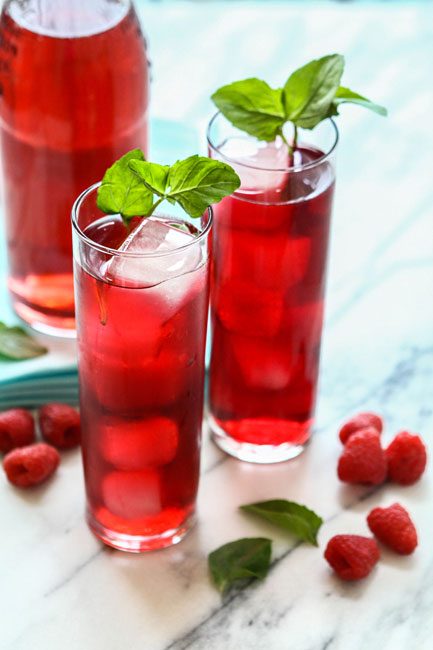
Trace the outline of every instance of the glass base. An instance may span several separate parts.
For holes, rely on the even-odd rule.
[[[182,525],[175,529],[171,529],[160,534],[151,536],[129,535],[112,530],[107,528],[101,524],[87,511],[86,518],[89,527],[93,534],[105,544],[118,550],[134,553],[140,553],[165,548],[179,543],[187,534],[192,528],[196,522],[195,514],[188,517]]]
[[[72,339],[76,338],[75,317],[65,317],[51,316],[40,312],[18,301],[13,301],[13,307],[18,316],[35,330],[41,333],[53,336]]]
[[[263,464],[269,464],[283,462],[296,458],[303,452],[307,445],[308,441],[298,444],[286,442],[278,445],[262,444],[255,444],[239,441],[227,434],[211,415],[209,418],[209,424],[212,434],[212,438],[218,447],[228,454],[240,460],[252,463]]]

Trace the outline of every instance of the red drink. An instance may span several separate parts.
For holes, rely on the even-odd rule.
[[[208,272],[206,241],[207,223],[202,234],[188,224],[189,232],[178,230],[179,220],[159,218],[141,221],[129,246],[125,242],[127,233],[120,217],[99,217],[94,202],[94,191],[90,191],[78,206],[78,226],[94,244],[85,242],[75,226],[76,253],[75,258],[77,320],[84,464],[90,528],[106,543],[125,550],[140,551],[165,546],[179,541],[193,523],[199,472],[203,398],[204,360],[208,298]],[[149,229],[149,234],[138,233],[140,227]],[[178,246],[188,247],[176,252]]]
[[[135,147],[147,149],[148,67],[146,49],[135,12],[130,3],[115,3],[104,0],[89,0],[79,3],[62,0],[55,3],[54,15],[50,3],[13,1],[5,4],[0,20],[1,150],[3,162],[6,221],[10,273],[9,287],[15,309],[21,317],[39,329],[65,334],[74,327],[74,314],[70,210],[75,197],[91,184],[99,179],[116,158]]]
[[[323,315],[327,251],[334,182],[333,162],[317,147],[301,146],[295,154],[295,170],[287,170],[287,150],[272,143],[248,154],[245,141],[235,136],[210,153],[223,160],[225,150],[232,156],[229,160],[242,179],[241,189],[216,206],[213,236],[213,266],[211,292],[213,344],[210,372],[210,411],[215,440],[225,450],[241,459],[257,462],[277,462],[297,455],[310,435],[315,405]],[[233,154],[241,146],[246,153],[235,162]]]

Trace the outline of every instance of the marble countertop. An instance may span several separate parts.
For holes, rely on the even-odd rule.
[[[383,414],[387,424],[386,441],[400,427],[420,432],[433,448],[433,235],[433,154],[431,61],[433,53],[433,7],[428,5],[300,5],[285,3],[202,4],[177,2],[139,5],[153,58],[153,113],[162,118],[182,120],[202,129],[212,110],[207,97],[219,83],[254,74],[280,84],[291,69],[316,55],[339,50],[347,55],[347,78],[352,87],[390,107],[389,119],[347,107],[339,121],[341,136],[317,427],[312,443],[301,458],[276,466],[253,467],[226,457],[213,446],[205,429],[198,525],[178,547],[134,557],[102,547],[88,531],[83,519],[84,496],[79,453],[66,453],[56,479],[33,492],[17,492],[0,477],[0,650],[202,650],[385,650],[431,650],[433,594],[433,491],[431,466],[421,482],[410,488],[385,486],[374,490],[341,486],[334,472],[340,447],[336,434],[340,421],[357,410],[374,409]],[[419,529],[420,545],[413,557],[402,559],[384,550],[382,561],[370,578],[358,584],[343,584],[333,577],[321,554],[328,539],[336,533],[367,533],[365,517],[372,507],[397,501],[408,507]],[[208,579],[206,558],[209,551],[237,537],[265,535],[275,539],[272,568],[267,579],[221,598]],[[319,536],[320,550],[296,542],[273,527],[236,512],[239,503],[281,496],[307,504],[326,519]]]

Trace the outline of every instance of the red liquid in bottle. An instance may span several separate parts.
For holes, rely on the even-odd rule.
[[[296,447],[308,439],[313,421],[321,340],[328,240],[334,181],[332,168],[326,162],[308,173],[307,182],[316,184],[315,192],[306,184],[304,197],[302,183],[306,180],[301,174],[285,177],[284,198],[280,195],[277,203],[272,193],[252,189],[247,193],[241,189],[214,207],[215,217],[213,231],[213,267],[211,291],[213,341],[210,374],[210,407],[214,431],[239,443],[276,446],[286,444]],[[305,148],[297,152],[303,164],[317,160],[324,155],[319,150]],[[291,196],[297,196],[300,200],[292,201]]]
[[[194,269],[153,286],[144,286],[119,280],[117,271],[109,272],[97,252],[82,253],[81,263],[76,262],[77,314],[83,451],[89,523],[93,531],[108,544],[129,550],[143,550],[162,547],[180,540],[193,519],[199,475],[204,376],[204,355],[208,301],[208,266],[205,260]],[[127,234],[119,217],[105,217],[85,229],[85,234],[94,241],[118,249]],[[169,255],[158,262],[163,271],[171,263]],[[191,256],[197,253],[198,244],[192,246]],[[183,234],[187,244],[189,235]],[[128,262],[124,264],[128,275]]]
[[[59,333],[74,327],[74,309],[70,213],[73,200],[87,187],[100,179],[105,171],[120,155],[135,147],[147,148],[148,66],[145,44],[134,9],[129,3],[88,0],[84,4],[63,1],[55,3],[54,15],[46,6],[44,16],[38,13],[45,2],[6,2],[0,21],[0,126],[9,267],[9,287],[15,309],[22,318],[40,329]]]

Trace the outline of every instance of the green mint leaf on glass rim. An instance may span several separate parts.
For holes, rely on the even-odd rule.
[[[240,179],[234,170],[228,165],[219,161],[195,155],[174,163],[170,168],[144,161],[132,160],[129,164],[131,169],[144,184],[154,193],[160,197],[153,209],[165,198],[172,203],[178,203],[192,218],[199,218],[207,208],[233,192],[240,186]]]
[[[8,326],[4,323],[0,321],[0,360],[14,360],[18,361],[42,356],[48,352],[47,348],[41,345],[21,327],[17,326]]]
[[[297,126],[308,129],[312,129],[327,116],[331,104],[340,85],[340,81],[344,70],[344,57],[338,54],[333,54],[312,61],[292,73],[285,84],[283,91],[283,102],[285,107],[286,119],[290,121]]]
[[[340,85],[341,78],[344,70],[344,57],[339,54],[332,54],[311,61],[291,74],[282,88],[273,89],[264,81],[255,78],[236,81],[220,88],[210,97],[216,106],[229,122],[239,129],[260,140],[273,141],[279,134],[287,144],[290,155],[297,146],[297,128],[313,129],[323,120],[338,114],[338,106],[342,103],[352,103],[370,109],[381,115],[387,115],[386,109],[370,101],[352,90]],[[294,132],[292,145],[287,141],[283,131],[287,122],[292,123]]]
[[[97,204],[99,209],[108,214],[120,214],[126,222],[133,217],[146,214],[152,207],[153,203],[153,197],[152,193],[137,177],[132,171],[129,166],[130,161],[135,160],[144,161],[144,155],[141,150],[136,149],[127,153],[114,163],[105,173],[97,194]]]
[[[272,89],[266,82],[256,78],[250,78],[226,85],[218,89],[211,97],[212,101],[234,126],[261,140],[273,141],[281,130],[286,120],[285,110],[283,105],[281,89]]]
[[[272,541],[266,538],[243,538],[238,540],[228,543],[220,547],[209,554],[208,561],[209,569],[213,580],[219,591],[224,592],[237,581],[251,578],[264,579],[269,571],[271,555],[271,549]]]
[[[301,540],[317,546],[317,534],[324,520],[313,511],[300,504],[283,499],[276,499],[274,500],[265,501],[239,506],[242,511],[260,516],[268,521],[289,532]]]
[[[340,86],[337,91],[332,103],[335,109],[334,115],[338,114],[338,106],[343,103],[349,103],[358,105],[367,108],[380,115],[385,116],[387,115],[387,109],[384,107],[372,102],[365,97],[345,87]]]

